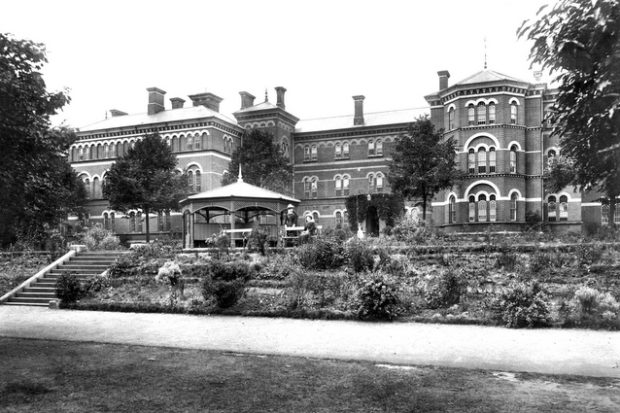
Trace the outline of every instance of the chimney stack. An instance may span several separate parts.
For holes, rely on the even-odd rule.
[[[450,75],[449,71],[445,70],[441,71],[438,71],[437,73],[439,77],[439,90],[443,90],[448,88],[448,80],[450,76]]]
[[[284,96],[287,89],[281,86],[275,87],[275,88],[277,96],[277,101],[276,106],[282,109],[285,109],[285,101]]]
[[[241,91],[239,93],[241,97],[241,109],[245,109],[249,107],[254,106],[254,102],[255,96],[246,91]]]
[[[207,93],[202,93],[188,96],[193,101],[193,106],[199,106],[201,105],[207,108],[216,112],[219,112],[219,104],[223,99],[209,92],[205,92]]]
[[[354,102],[354,125],[363,125],[364,123],[364,119],[363,102],[365,98],[365,96],[361,95],[355,95],[357,96],[353,96]]]
[[[172,109],[178,109],[183,108],[185,100],[181,98],[177,97],[175,97],[170,99],[171,105],[172,105]]]
[[[120,110],[114,109],[110,109],[109,111],[112,117],[123,116],[127,115],[129,113]]]
[[[166,92],[156,87],[151,87],[146,89],[149,93],[147,111],[148,115],[153,115],[160,112],[165,110],[164,103],[164,96]]]

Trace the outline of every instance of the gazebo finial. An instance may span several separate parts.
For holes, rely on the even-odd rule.
[[[239,165],[238,182],[243,182],[242,174],[241,165]]]

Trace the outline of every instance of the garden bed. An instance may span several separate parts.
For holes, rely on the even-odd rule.
[[[0,255],[0,296],[4,295],[34,275],[40,270],[52,262],[52,256],[48,253],[32,253],[24,252],[26,253],[12,254],[14,253]]]

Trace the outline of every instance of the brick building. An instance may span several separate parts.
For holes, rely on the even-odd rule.
[[[185,100],[177,97],[170,99],[170,109],[165,108],[165,90],[148,88],[147,113],[131,115],[112,109],[109,118],[78,130],[78,140],[71,148],[70,161],[87,187],[89,219],[128,238],[140,238],[145,224],[140,210],[124,214],[110,210],[101,190],[106,172],[117,157],[125,153],[136,140],[149,133],[159,133],[177,154],[180,171],[187,175],[192,192],[197,193],[218,187],[244,129],[261,128],[270,132],[294,165],[293,196],[301,200],[298,215],[312,214],[324,228],[347,224],[345,201],[348,196],[390,192],[387,176],[389,158],[396,138],[407,132],[410,124],[420,115],[429,114],[434,124],[457,143],[458,167],[467,174],[464,181],[450,189],[437,194],[432,204],[431,224],[448,231],[483,231],[490,226],[495,230],[521,230],[529,218],[538,216],[558,230],[579,230],[584,223],[598,225],[604,220],[598,193],[585,195],[568,188],[553,194],[543,192],[541,176],[550,159],[561,155],[558,138],[550,136],[551,128],[545,121],[545,113],[554,101],[554,91],[541,83],[530,83],[486,69],[450,86],[448,71],[439,71],[439,91],[425,97],[430,107],[375,113],[364,113],[364,96],[354,96],[351,115],[301,120],[286,110],[284,87],[276,87],[276,104],[269,102],[266,95],[263,102],[255,103],[255,97],[246,91],[240,92],[241,104],[233,119],[218,112],[221,98],[211,93],[190,94],[191,106],[184,107]],[[150,227],[160,233],[180,233],[183,227],[181,216],[175,211],[150,217]],[[376,233],[379,227],[378,223],[366,222],[361,228]]]

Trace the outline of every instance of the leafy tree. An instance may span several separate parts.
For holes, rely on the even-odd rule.
[[[143,139],[135,143],[134,147],[129,149],[128,153],[114,164],[106,175],[106,183],[103,189],[104,194],[109,200],[111,208],[123,211],[141,208],[146,218],[146,241],[150,242],[149,213],[163,211],[170,209],[176,209],[181,198],[187,193],[187,179],[176,170],[177,160],[170,148],[157,134],[150,134]]]
[[[555,124],[553,134],[560,136],[563,154],[573,162],[573,177],[570,182],[584,190],[597,189],[605,193],[610,204],[610,222],[612,224],[616,201],[620,191],[620,0],[561,0],[551,8],[544,6],[538,12],[536,22],[525,21],[518,31],[518,36],[534,41],[530,56],[532,64],[540,64],[543,69],[557,74],[555,80],[560,84],[550,120]]]
[[[70,210],[75,210],[85,196],[82,185],[68,163],[67,154],[70,146],[76,139],[75,134],[68,128],[50,128],[50,116],[55,114],[70,100],[64,92],[48,93],[40,71],[47,61],[44,46],[27,40],[18,40],[7,34],[0,33],[0,149],[0,245],[6,245],[13,242],[20,233],[39,240],[43,237],[45,225],[54,225],[63,219]]]
[[[222,178],[222,185],[227,185],[237,181],[237,173],[241,164],[243,178],[245,182],[267,189],[286,194],[291,193],[291,185],[293,177],[292,165],[275,143],[272,134],[257,129],[253,129],[244,133],[241,144],[232,155],[227,174]]]
[[[428,201],[438,192],[443,189],[450,188],[461,175],[455,168],[455,150],[454,143],[451,139],[441,143],[441,133],[436,131],[433,124],[428,117],[420,117],[412,124],[408,133],[398,139],[389,164],[388,180],[394,192],[400,194],[406,198],[416,197],[422,199],[423,209],[423,217],[425,221]]]

